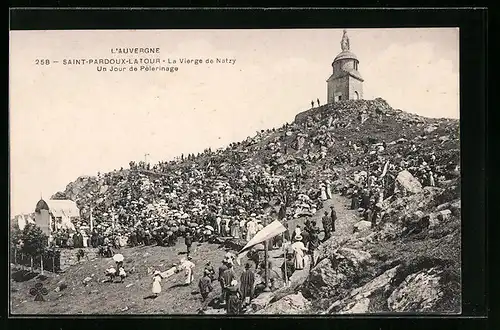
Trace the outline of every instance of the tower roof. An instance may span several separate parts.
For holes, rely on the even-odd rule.
[[[42,199],[40,199],[36,205],[35,212],[39,213],[42,210],[49,210],[49,207],[47,203]]]
[[[334,62],[345,59],[353,59],[357,61],[359,61],[356,55],[350,51],[348,50],[347,50],[340,53],[335,57]]]

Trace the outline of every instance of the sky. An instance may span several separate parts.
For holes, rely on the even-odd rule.
[[[326,80],[332,73],[331,63],[339,52],[342,29],[250,30],[196,30],[10,31],[9,111],[10,117],[10,215],[33,212],[39,197],[47,199],[80,176],[126,168],[131,160],[147,160],[154,163],[184,154],[200,152],[209,147],[215,149],[254,135],[258,130],[282,126],[286,122],[292,122],[296,114],[309,109],[311,100],[318,98],[324,104],[327,90]],[[349,29],[350,47],[359,59],[359,71],[364,79],[364,99],[384,98],[394,108],[428,117],[459,118],[459,30],[454,28],[419,29]],[[176,59],[177,72],[151,71],[128,72],[129,65],[117,65],[127,70],[122,72],[99,72],[96,65],[62,65],[63,59],[83,59],[106,58],[159,58],[166,61]],[[111,48],[160,47],[160,54],[111,55]],[[205,63],[205,59],[237,59],[233,64]],[[203,59],[203,64],[179,64],[180,58]],[[36,65],[37,60],[50,59],[51,65]],[[172,66],[162,62],[161,66]]]

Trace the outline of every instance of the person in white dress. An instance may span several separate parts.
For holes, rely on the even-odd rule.
[[[153,280],[152,291],[153,295],[155,298],[159,296],[157,295],[162,292],[161,284],[162,276],[160,271],[155,271],[153,275]]]
[[[326,182],[326,194],[328,199],[331,199],[332,198],[331,183],[328,179]]]
[[[188,257],[187,259],[182,259],[180,264],[178,268],[178,271],[184,271],[186,277],[185,278],[185,284],[187,285],[191,284],[194,279],[193,269],[195,265],[192,261],[191,263],[192,258]]]
[[[252,218],[247,224],[247,233],[246,240],[249,241],[251,240],[256,233],[257,231],[257,224],[254,218]]]
[[[298,234],[295,238],[295,241],[291,246],[294,256],[294,265],[296,270],[300,270],[304,269],[305,265],[305,262],[304,257],[307,250],[302,241],[302,236]]]
[[[327,200],[327,196],[325,186],[322,182],[320,186],[321,192],[321,198],[323,201]]]
[[[215,229],[220,236],[221,233],[221,221],[222,221],[221,217],[217,217],[216,220],[216,227]]]

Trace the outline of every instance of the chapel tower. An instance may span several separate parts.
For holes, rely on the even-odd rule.
[[[345,29],[341,42],[341,48],[342,52],[337,55],[332,63],[333,73],[327,81],[327,103],[334,103],[344,100],[363,99],[363,79],[358,71],[359,60],[357,58],[355,54],[350,51],[349,38]]]

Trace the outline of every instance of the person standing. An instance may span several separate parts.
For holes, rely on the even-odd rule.
[[[327,199],[332,199],[332,197],[331,182],[328,180],[326,180],[326,191]]]
[[[318,97],[317,100],[318,108],[320,105],[320,101]]]
[[[228,267],[225,261],[224,260],[219,268],[218,280],[221,288],[221,294],[220,299],[219,299],[221,304],[225,304],[225,297],[224,284],[223,275],[228,268]]]
[[[157,271],[155,271],[153,275],[153,278],[152,293],[154,297],[154,298],[158,297],[158,294],[161,293],[162,288],[161,287],[161,283],[162,277],[161,272]]]
[[[222,227],[221,224],[222,220],[221,217],[216,217],[216,228],[215,228],[218,235],[220,236],[222,234],[221,227]]]
[[[185,275],[185,285],[187,285],[191,284],[194,279],[193,268],[194,270],[195,264],[191,262],[192,258],[188,257],[187,259],[183,259],[182,258],[181,263],[179,266],[179,271],[184,271]]]
[[[204,275],[199,281],[198,288],[199,286],[200,293],[202,297],[202,307],[200,308],[200,312],[204,312],[207,308],[209,304],[213,299],[213,290],[212,283],[211,285],[212,280],[210,276],[210,272],[206,269],[204,271]]]
[[[328,240],[331,236],[332,227],[331,223],[331,219],[328,213],[328,211],[325,211],[324,215],[322,218],[322,224],[325,236],[324,237],[323,241],[324,241]]]
[[[211,261],[208,261],[205,266],[204,272],[208,272],[208,274],[211,279],[211,281],[215,280],[215,271],[211,263]]]
[[[227,263],[227,269],[223,272],[222,277],[222,284],[223,284],[222,288],[225,302],[228,303],[228,293],[227,288],[231,285],[232,281],[236,278],[232,263]]]
[[[257,223],[256,223],[254,218],[252,217],[250,221],[247,224],[247,234],[246,238],[247,242],[251,240],[256,233],[257,231]]]
[[[326,188],[324,183],[321,183],[320,185],[321,195],[321,199],[322,201],[326,201],[328,199],[327,197]]]
[[[191,232],[187,232],[185,238],[185,243],[187,250],[187,254],[188,258],[189,258],[191,250],[192,242],[192,237],[190,233]]]
[[[236,219],[232,219],[231,222],[231,236],[234,238],[238,239],[240,235],[239,234],[239,221]]]
[[[331,228],[332,232],[335,232],[336,230],[335,224],[337,219],[337,215],[334,207],[333,205],[329,208],[331,208],[330,221]]]
[[[312,268],[315,264],[316,258],[315,253],[316,255],[316,249],[320,246],[319,235],[320,230],[317,226],[315,221],[313,221],[312,224],[310,232],[310,238],[308,246],[308,252],[311,258],[311,266]]]
[[[314,102],[315,101],[311,100],[311,107],[314,108]]]
[[[226,289],[227,293],[227,298],[226,313],[229,315],[233,315],[240,314],[241,310],[241,297],[242,297],[241,293],[239,289],[237,280],[233,279],[227,287]]]
[[[291,246],[292,251],[293,249],[294,257],[294,267],[296,270],[300,270],[304,269],[305,265],[304,256],[307,251],[307,249],[304,245],[302,241],[302,236],[298,235],[295,237],[295,241]]]
[[[251,267],[249,263],[245,263],[245,270],[242,274],[240,278],[240,283],[241,281],[240,287],[243,303],[244,305],[248,305],[253,296],[253,291],[255,280],[255,276],[251,269],[250,270]]]
[[[283,278],[290,286],[291,282],[291,275],[292,277],[294,270],[295,272],[295,264],[293,260],[293,256],[291,253],[287,253],[286,258],[281,267]]]

